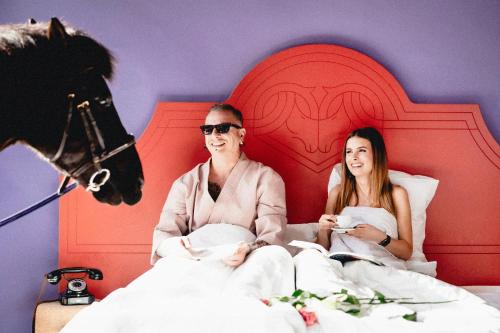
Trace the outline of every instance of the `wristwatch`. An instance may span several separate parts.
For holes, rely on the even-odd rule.
[[[387,237],[385,239],[378,243],[378,245],[385,247],[391,242],[391,238],[388,234]]]

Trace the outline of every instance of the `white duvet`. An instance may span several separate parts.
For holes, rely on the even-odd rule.
[[[269,308],[259,300],[278,294],[290,294],[294,289],[294,269],[292,257],[284,248],[277,246],[268,246],[257,249],[248,256],[244,264],[236,269],[230,268],[223,263],[221,259],[233,253],[239,241],[248,241],[253,235],[249,231],[237,226],[227,225],[208,225],[197,230],[189,236],[195,254],[202,259],[195,260],[173,255],[164,257],[157,262],[154,267],[129,284],[126,288],[121,288],[113,292],[100,302],[94,303],[77,314],[64,328],[61,332],[107,332],[198,332],[295,332],[294,325],[303,325],[301,318],[289,307]]]
[[[310,327],[311,332],[415,332],[500,332],[500,311],[486,304],[483,300],[461,288],[451,285],[432,277],[418,273],[386,266],[385,267],[374,265],[366,261],[357,261],[346,263],[344,267],[338,262],[325,257],[315,250],[305,250],[294,257],[296,272],[296,288],[324,295],[344,289],[359,297],[373,297],[375,290],[389,298],[407,298],[411,302],[433,302],[452,301],[447,303],[437,304],[389,304],[372,306],[365,315],[359,318],[338,310],[332,310],[319,302],[312,302],[308,307],[317,314],[318,324]],[[403,319],[402,315],[417,312],[417,323]]]
[[[174,256],[167,256],[158,261],[154,267],[124,288],[118,289],[99,302],[94,303],[77,314],[63,329],[63,333],[76,332],[204,332],[385,332],[500,332],[500,311],[486,305],[482,300],[462,289],[421,274],[388,267],[380,267],[361,261],[348,263],[345,267],[320,255],[316,250],[305,250],[293,258],[283,248],[276,246],[267,246],[254,251],[240,268],[233,269],[224,265],[220,259],[234,250],[238,241],[245,240],[240,227],[224,225],[209,226],[189,236],[194,247],[205,249],[199,252],[201,260],[195,260]],[[370,297],[375,289],[390,297],[410,297],[416,301],[456,300],[450,303],[435,305],[380,305],[365,316],[357,318],[338,310],[332,310],[318,303],[308,305],[317,315],[318,323],[307,328],[298,312],[285,302],[268,307],[260,300],[276,295],[290,295],[296,287],[318,293],[336,291],[344,288],[357,295]],[[417,323],[401,319],[401,314],[410,311],[417,311]]]

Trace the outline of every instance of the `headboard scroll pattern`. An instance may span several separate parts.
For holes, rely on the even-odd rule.
[[[500,148],[485,126],[478,105],[434,104],[416,104],[410,101],[396,79],[376,61],[354,50],[335,45],[302,45],[282,51],[264,60],[246,75],[226,102],[233,104],[243,112],[247,129],[246,152],[249,157],[273,167],[285,179],[289,223],[299,223],[317,220],[324,208],[328,178],[332,167],[340,158],[343,140],[350,130],[364,126],[374,126],[382,132],[387,144],[391,168],[415,174],[424,174],[441,180],[438,191],[428,210],[427,235],[424,250],[429,259],[438,261],[438,277],[455,284],[500,284],[500,227],[497,209],[500,203]],[[158,220],[163,203],[173,181],[196,164],[208,158],[198,128],[212,103],[160,102],[150,123],[138,143],[146,180],[142,202],[132,207],[107,207],[97,204],[81,190],[74,191],[62,200],[60,208],[60,266],[94,266],[103,269],[106,279],[93,287],[98,298],[126,284],[148,268],[152,229]]]

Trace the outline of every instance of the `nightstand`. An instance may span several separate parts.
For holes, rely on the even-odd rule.
[[[40,303],[35,310],[33,322],[33,333],[57,333],[67,324],[76,313],[90,305],[73,305],[69,306],[61,305],[59,301],[55,300],[56,301],[48,301]]]

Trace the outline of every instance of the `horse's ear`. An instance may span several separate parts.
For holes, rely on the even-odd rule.
[[[31,18],[28,20],[28,24],[36,24],[37,23],[35,19]]]
[[[49,40],[55,40],[64,41],[69,37],[64,27],[60,21],[57,18],[53,17],[49,25],[48,32],[48,36]]]

